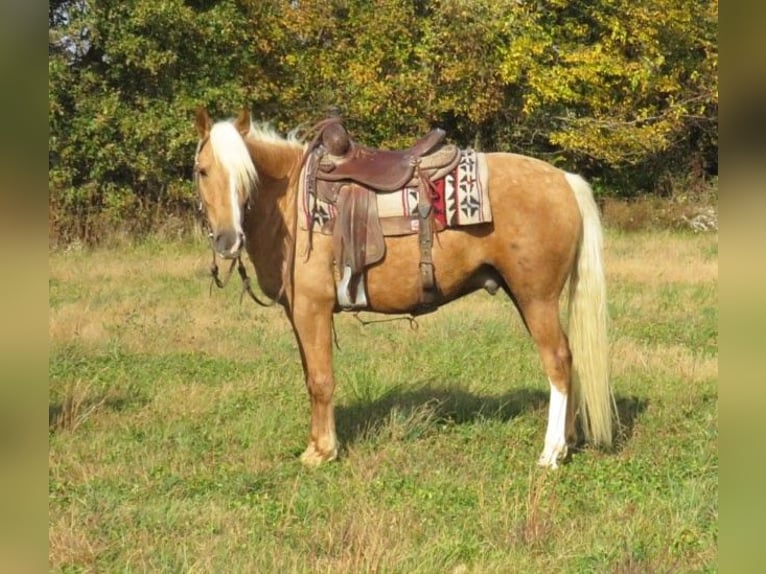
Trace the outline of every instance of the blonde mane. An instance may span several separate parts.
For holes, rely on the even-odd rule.
[[[227,121],[222,121],[213,125],[210,132],[210,139],[211,149],[215,158],[225,169],[232,179],[232,183],[238,190],[246,195],[254,188],[258,181],[258,176],[255,166],[241,137],[232,123]]]
[[[297,135],[298,129],[292,131],[285,137],[281,136],[268,122],[258,123],[252,122],[247,137],[259,141],[279,145],[286,145],[290,147],[304,147],[304,143]]]
[[[282,177],[289,174],[291,178],[297,176],[296,170],[300,170],[300,163],[296,158],[296,152],[298,159],[301,157],[306,144],[297,136],[297,130],[292,131],[285,138],[281,135],[267,123],[251,123],[245,139],[245,144],[250,151],[250,155],[256,163],[256,170],[262,170],[273,177]]]

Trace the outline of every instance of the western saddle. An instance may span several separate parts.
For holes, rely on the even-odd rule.
[[[364,270],[382,259],[385,253],[384,235],[419,234],[421,295],[418,312],[426,312],[435,308],[436,290],[431,253],[436,222],[433,217],[432,198],[433,182],[453,170],[459,161],[460,153],[456,146],[444,144],[446,133],[438,128],[432,130],[406,150],[384,150],[365,147],[351,140],[339,117],[335,116],[322,121],[316,126],[317,133],[305,153],[308,163],[307,192],[336,207],[337,216],[328,223],[333,237],[334,256],[340,279],[337,289],[338,301],[344,311],[368,307],[364,281]],[[405,188],[418,188],[418,206],[416,215],[381,220],[378,214],[376,194],[400,191]]]

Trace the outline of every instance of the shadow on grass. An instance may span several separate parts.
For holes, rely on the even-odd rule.
[[[643,398],[634,395],[630,396],[616,397],[617,410],[619,417],[619,427],[616,432],[615,450],[619,451],[628,443],[632,437],[636,421],[641,414],[647,409],[649,402],[648,398]]]
[[[607,452],[617,453],[624,449],[632,438],[635,425],[638,418],[647,408],[649,403],[648,399],[635,396],[624,396],[616,395],[615,401],[619,418],[619,422],[615,423],[613,445]],[[581,425],[581,420],[579,416],[576,423],[578,440],[576,444],[570,447],[569,458],[574,455],[582,451],[587,445],[584,439],[584,435]]]
[[[403,420],[420,417],[425,413],[429,421],[456,424],[468,424],[480,420],[490,420],[506,422],[525,412],[543,409],[547,406],[548,393],[537,389],[520,389],[498,396],[481,396],[456,387],[435,386],[428,383],[424,385],[415,385],[414,389],[393,389],[377,399],[370,401],[360,401],[347,405],[337,405],[336,410],[336,422],[338,434],[343,444],[353,444],[373,434],[395,415]]]
[[[401,420],[426,418],[430,423],[469,424],[481,420],[507,422],[526,412],[539,412],[542,424],[546,424],[549,395],[547,391],[536,389],[518,389],[499,396],[483,396],[455,387],[436,386],[428,383],[407,390],[396,388],[389,391],[379,398],[369,401],[359,401],[346,405],[336,405],[336,421],[337,431],[342,445],[352,445],[378,433],[395,415]],[[620,421],[615,431],[614,451],[618,452],[630,441],[637,419],[646,410],[649,400],[635,396],[616,396],[616,403]],[[579,451],[580,443],[573,449]],[[578,429],[580,438],[583,433]]]

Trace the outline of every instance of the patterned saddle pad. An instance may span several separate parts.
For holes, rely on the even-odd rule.
[[[484,154],[469,150],[462,150],[460,160],[455,168],[444,177],[434,181],[434,190],[431,198],[438,229],[484,223],[492,221],[491,209],[488,192],[486,160]],[[378,213],[381,220],[401,220],[405,218],[413,223],[408,233],[416,233],[418,229],[418,187],[406,187],[398,191],[376,194]],[[312,227],[315,231],[327,233],[328,228],[326,224],[337,216],[337,211],[334,205],[317,198],[306,192],[306,180],[310,171],[307,164],[301,173],[299,194],[303,213],[299,220],[302,229],[306,230]],[[397,231],[385,234],[402,234],[401,228]]]

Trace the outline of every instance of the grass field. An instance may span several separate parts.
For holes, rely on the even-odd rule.
[[[717,572],[718,510],[718,236],[663,232],[620,234],[613,231],[606,236],[613,381],[622,421],[620,441],[611,453],[584,447],[557,471],[543,471],[535,466],[545,435],[548,386],[533,345],[508,299],[479,292],[418,320],[417,330],[402,321],[363,326],[350,314],[336,318],[340,349],[336,354],[338,433],[343,445],[339,461],[310,472],[297,461],[307,440],[308,406],[296,345],[282,311],[239,302],[239,285],[208,295],[209,254],[202,239],[163,244],[156,240],[120,249],[55,251],[49,257],[50,428],[49,469],[49,566],[55,572],[421,572],[425,573],[550,572]]]

